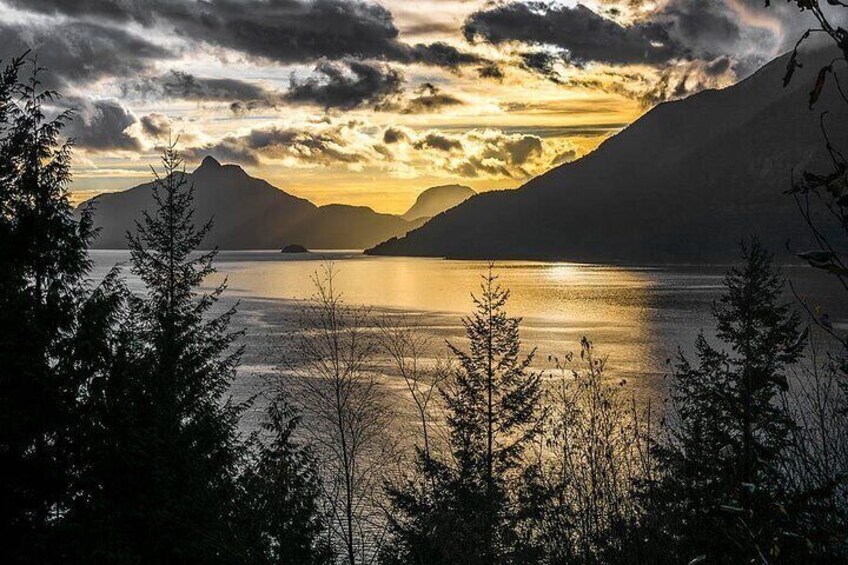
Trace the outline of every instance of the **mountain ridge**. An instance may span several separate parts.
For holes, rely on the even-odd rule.
[[[430,187],[420,193],[413,204],[401,217],[409,221],[418,220],[424,218],[431,218],[461,203],[477,194],[472,188],[461,185],[452,184]]]
[[[827,108],[830,124],[848,123],[848,113],[831,89],[823,94],[816,112],[808,111],[807,99],[818,69],[831,55],[821,49],[801,55],[805,65],[786,89],[780,88],[787,63],[785,55],[768,64],[748,78],[726,89],[705,91],[679,101],[660,104],[585,157],[546,172],[516,190],[484,193],[442,214],[418,229],[367,250],[372,254],[483,258],[559,259],[592,262],[642,263],[709,262],[730,260],[738,256],[738,242],[755,233],[776,252],[786,254],[786,238],[801,246],[810,242],[792,198],[782,194],[789,188],[792,170],[822,163],[827,155],[816,117]],[[845,148],[848,137],[845,130],[831,131],[832,140]]]
[[[398,216],[379,213],[369,207],[338,204],[318,206],[306,199],[292,195],[262,179],[251,176],[238,165],[224,164],[207,155],[193,172],[185,173],[186,181],[195,185],[195,222],[199,225],[211,218],[214,226],[200,247],[206,249],[216,247],[223,249],[279,249],[290,244],[303,245],[311,249],[362,249],[420,226],[421,222],[410,222]],[[92,247],[104,249],[126,249],[126,232],[133,229],[142,212],[154,206],[152,183],[144,183],[123,191],[101,194],[80,204],[76,210],[94,204],[94,225],[101,230]]]

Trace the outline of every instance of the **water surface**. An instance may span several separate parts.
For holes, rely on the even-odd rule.
[[[581,336],[588,336],[608,359],[611,374],[640,386],[657,388],[668,371],[667,359],[675,357],[679,349],[690,351],[698,332],[712,333],[711,305],[720,297],[726,266],[683,266],[643,267],[521,261],[499,261],[494,268],[502,284],[511,290],[509,313],[523,318],[522,337],[527,349],[537,348],[536,368],[547,369],[553,364],[547,359],[577,349]],[[283,255],[274,251],[221,252],[216,263],[221,276],[207,282],[210,286],[226,276],[229,286],[224,304],[239,300],[239,313],[234,322],[245,329],[246,350],[244,372],[264,372],[277,365],[285,349],[285,336],[296,329],[298,307],[313,294],[312,275],[330,260],[337,273],[336,286],[348,303],[373,307],[374,315],[401,314],[412,316],[423,331],[433,336],[431,356],[444,355],[444,339],[463,344],[461,317],[472,310],[471,293],[477,291],[488,262],[398,257],[369,257],[357,252],[328,252],[305,255]],[[783,272],[811,307],[829,310],[839,324],[846,312],[840,311],[839,294],[828,279],[809,268],[783,266]],[[108,268],[129,258],[126,251],[93,251],[97,276],[102,276]],[[139,282],[129,275],[130,287],[140,288]],[[785,300],[796,301],[789,293]]]

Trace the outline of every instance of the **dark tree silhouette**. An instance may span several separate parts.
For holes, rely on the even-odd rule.
[[[529,371],[534,353],[521,357],[518,318],[510,318],[504,310],[510,294],[497,283],[497,278],[491,271],[484,277],[481,296],[474,297],[475,313],[463,321],[469,342],[468,352],[448,344],[460,364],[453,377],[442,391],[449,437],[450,460],[444,461],[420,451],[417,464],[420,475],[402,487],[388,489],[395,513],[392,524],[394,540],[383,556],[385,562],[420,563],[492,563],[527,562],[519,533],[520,510],[513,481],[520,481],[529,468],[524,455],[539,435],[542,419],[541,394],[541,376]]]
[[[793,424],[776,402],[778,394],[787,388],[786,370],[800,359],[805,345],[805,334],[798,331],[799,318],[790,305],[780,302],[785,281],[773,270],[770,256],[756,241],[743,249],[744,265],[730,270],[725,280],[726,291],[714,311],[721,348],[714,348],[702,333],[696,343],[698,361],[694,364],[681,355],[675,371],[672,393],[673,421],[670,425],[670,440],[659,452],[665,467],[664,489],[671,507],[667,527],[674,533],[671,538],[680,544],[676,558],[686,561],[704,556],[710,563],[791,562],[791,524],[785,510],[791,501],[781,469]]]
[[[320,503],[322,488],[316,460],[310,448],[297,440],[295,436],[301,423],[301,417],[288,401],[286,393],[282,389],[270,403],[263,429],[265,436],[257,451],[255,460],[242,479],[245,497],[250,508],[251,521],[246,525],[256,538],[250,562],[283,565],[329,565],[335,562],[324,515]]]
[[[825,151],[829,157],[830,169],[822,171],[803,171],[787,192],[795,199],[802,217],[819,248],[800,252],[798,255],[812,266],[825,272],[836,278],[848,293],[848,264],[845,257],[848,232],[848,160],[845,155],[848,148],[835,146],[831,141],[828,131],[832,127],[841,128],[845,125],[828,123],[828,113],[826,109],[820,115]],[[799,50],[811,37],[826,36],[835,44],[838,55],[819,71],[815,82],[811,87],[809,102],[810,109],[815,108],[828,85],[835,90],[837,102],[848,104],[848,91],[844,83],[848,64],[848,31],[832,22],[833,10],[841,10],[848,14],[848,4],[837,0],[828,0],[831,12],[821,7],[816,0],[789,0],[798,5],[801,12],[812,12],[819,26],[808,30],[799,38],[789,59],[783,86],[790,84],[796,69],[803,66],[803,56]],[[848,340],[835,332],[827,313],[813,316],[819,326],[842,343],[844,351],[841,362],[843,373],[848,374]]]
[[[210,227],[194,228],[192,207],[193,189],[187,182],[178,153],[172,144],[163,154],[164,175],[156,177],[154,188],[156,210],[145,214],[136,235],[130,236],[131,270],[145,283],[145,296],[128,295],[126,313],[116,335],[109,377],[94,385],[89,409],[98,426],[92,431],[91,463],[87,477],[92,496],[76,507],[75,519],[88,542],[82,546],[89,559],[101,558],[111,562],[176,563],[228,563],[244,561],[255,536],[233,526],[244,521],[239,503],[238,475],[245,451],[236,428],[243,406],[234,405],[227,395],[242,350],[232,344],[237,334],[228,330],[233,308],[216,315],[211,310],[226,286],[222,284],[210,294],[198,294],[197,287],[213,272],[214,251],[196,255],[195,251]]]
[[[74,486],[78,443],[79,398],[101,352],[97,344],[108,325],[99,324],[101,315],[113,305],[106,287],[91,293],[86,281],[90,265],[86,250],[93,236],[89,214],[84,213],[79,221],[72,216],[67,189],[70,178],[70,142],[61,142],[61,131],[71,116],[68,111],[48,120],[44,107],[59,95],[41,87],[41,70],[34,61],[31,77],[23,83],[18,79],[24,59],[13,60],[0,75],[0,523],[5,539],[3,553],[7,562],[49,562],[55,550],[55,526],[61,524]]]

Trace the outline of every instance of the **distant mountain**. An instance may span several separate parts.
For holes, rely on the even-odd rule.
[[[445,211],[458,205],[476,194],[474,190],[469,187],[460,185],[444,185],[426,189],[420,194],[413,205],[402,217],[409,221],[424,218],[431,218]]]
[[[250,176],[237,165],[222,165],[212,157],[206,157],[195,171],[186,175],[188,181],[195,185],[195,221],[201,223],[213,218],[213,228],[203,243],[204,248],[219,247],[223,249],[279,249],[293,243],[312,249],[359,249],[369,247],[420,226],[422,222],[409,222],[398,216],[377,213],[370,208],[341,205],[317,206],[307,200],[293,196],[260,179]],[[135,221],[140,219],[143,210],[150,210],[153,204],[152,183],[147,183],[121,192],[102,194],[79,206],[95,203],[95,224],[102,230],[94,245],[98,248],[126,248],[126,231],[135,229]]]
[[[387,241],[368,252],[375,254],[441,256],[464,258],[539,258],[595,262],[656,263],[725,261],[737,257],[739,240],[754,233],[777,253],[787,255],[786,242],[801,248],[810,242],[793,199],[783,193],[800,170],[826,163],[827,154],[819,123],[822,110],[830,111],[824,118],[833,145],[848,151],[848,106],[838,101],[832,82],[828,84],[815,110],[808,108],[808,98],[819,69],[835,56],[823,49],[800,54],[802,64],[788,87],[782,86],[788,56],[779,57],[750,77],[726,89],[701,92],[686,99],[661,104],[582,159],[554,169],[515,190],[483,193],[440,215],[404,237]]]

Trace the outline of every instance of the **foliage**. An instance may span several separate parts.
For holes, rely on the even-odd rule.
[[[71,116],[68,111],[50,119],[45,109],[58,95],[41,87],[42,70],[34,64],[28,81],[18,79],[24,60],[16,59],[6,66],[0,77],[0,491],[0,523],[8,541],[3,548],[8,562],[45,562],[52,558],[57,523],[67,508],[77,472],[79,401],[90,372],[96,372],[106,329],[97,323],[110,317],[114,303],[111,278],[93,293],[86,283],[90,265],[86,249],[94,234],[88,212],[74,219],[66,192],[70,181],[70,143],[61,139],[61,131]]]
[[[393,416],[387,392],[371,365],[377,343],[369,329],[372,325],[368,310],[346,305],[335,287],[336,272],[330,263],[312,277],[316,291],[303,313],[302,334],[292,343],[284,371],[293,376],[298,398],[308,422],[307,431],[322,469],[322,499],[328,507],[328,524],[337,551],[348,565],[371,562],[379,549],[387,527],[380,507],[381,485],[396,456],[395,442],[390,432]]]
[[[263,429],[266,436],[258,446],[254,461],[242,478],[243,496],[248,502],[251,518],[246,526],[257,539],[252,548],[251,563],[314,565],[330,564],[334,562],[334,556],[327,532],[324,514],[320,505],[322,491],[317,462],[310,448],[297,441],[295,436],[301,424],[301,417],[289,402],[286,394],[282,389],[270,403]]]
[[[793,424],[777,402],[779,393],[788,387],[786,371],[802,356],[806,334],[798,332],[799,317],[788,304],[780,303],[784,283],[772,267],[770,255],[755,241],[743,250],[744,265],[730,270],[725,280],[726,291],[714,310],[718,337],[725,347],[716,350],[702,334],[696,341],[697,364],[681,355],[675,371],[672,395],[675,420],[670,426],[670,439],[659,451],[665,470],[662,486],[671,518],[667,526],[682,561],[705,555],[710,562],[723,563],[757,562],[768,563],[790,560],[797,546],[788,512],[789,492],[781,468],[786,458]]]
[[[501,287],[491,270],[483,280],[481,296],[474,298],[475,314],[463,320],[469,344],[468,352],[448,344],[459,364],[452,378],[442,389],[451,458],[443,461],[419,451],[417,465],[418,475],[401,486],[388,489],[394,514],[392,522],[393,543],[384,553],[384,562],[423,563],[486,563],[529,562],[535,552],[525,544],[521,526],[522,511],[512,483],[527,478],[534,471],[526,456],[541,432],[541,376],[528,371],[534,355],[520,356],[519,319],[509,317],[504,310],[510,293]]]
[[[146,296],[127,295],[127,310],[116,336],[109,376],[94,383],[89,405],[95,424],[92,430],[91,464],[86,478],[92,490],[89,497],[78,504],[72,516],[93,555],[108,555],[111,562],[138,562],[229,563],[242,558],[245,533],[233,530],[233,522],[239,511],[237,475],[244,450],[236,431],[241,408],[228,401],[227,392],[242,350],[231,346],[237,334],[227,331],[233,309],[216,316],[208,315],[224,288],[222,284],[210,294],[197,294],[196,289],[213,271],[214,252],[194,254],[209,227],[195,229],[192,219],[192,187],[188,185],[177,153],[172,145],[163,152],[164,176],[157,176],[154,191],[156,210],[145,213],[137,234],[129,237],[132,270],[145,284]]]
[[[655,464],[650,448],[653,439],[651,403],[643,404],[624,394],[625,381],[610,381],[606,374],[606,358],[598,356],[592,343],[583,337],[579,356],[568,354],[562,362],[557,358],[558,376],[548,388],[547,401],[549,411],[546,429],[545,462],[537,495],[540,542],[549,563],[651,563],[659,552],[657,546],[640,531],[642,522],[652,519],[643,512],[644,498],[639,486],[652,480]]]

